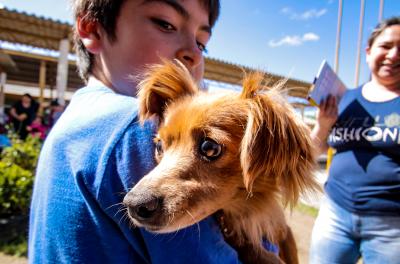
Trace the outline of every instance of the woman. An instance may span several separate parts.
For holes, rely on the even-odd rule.
[[[10,110],[10,114],[12,122],[15,132],[17,132],[20,138],[24,140],[27,136],[29,132],[28,133],[27,127],[31,124],[35,117],[38,108],[37,104],[34,100],[30,94],[24,94],[20,100],[16,102]]]
[[[371,80],[357,89],[348,90],[337,107],[336,98],[330,97],[320,105],[317,122],[312,134],[320,153],[327,150],[328,146],[335,148],[336,152],[333,158],[325,188],[326,195],[321,204],[320,211],[313,230],[310,257],[310,263],[356,263],[361,256],[364,263],[400,263],[400,17],[395,17],[384,21],[377,26],[370,36],[366,50],[366,60],[371,72]]]

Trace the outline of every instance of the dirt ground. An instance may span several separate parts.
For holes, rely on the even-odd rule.
[[[27,259],[22,257],[17,257],[6,255],[0,252],[0,263],[3,264],[24,264],[28,263]]]
[[[287,218],[288,222],[291,227],[295,237],[297,244],[300,264],[308,264],[308,258],[309,248],[311,240],[311,235],[312,229],[315,219],[314,217],[309,215],[305,213],[300,212],[297,210],[292,210],[291,214],[287,214]]]
[[[300,212],[295,209],[292,213],[287,215],[287,219],[293,231],[297,243],[299,254],[300,264],[308,264],[308,251],[310,243],[311,233],[312,228],[315,218],[305,213]],[[28,262],[26,258],[22,258],[5,255],[2,253],[0,253],[0,264],[27,264]]]

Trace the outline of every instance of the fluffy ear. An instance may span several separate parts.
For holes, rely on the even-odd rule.
[[[280,189],[284,204],[293,206],[298,200],[300,193],[306,190],[314,190],[319,188],[313,177],[313,170],[315,167],[315,155],[308,127],[297,117],[289,103],[285,100],[280,91],[282,84],[269,90],[265,90],[262,86],[263,75],[256,73],[245,78],[241,98],[247,101],[248,105],[248,120],[241,147],[241,163],[244,173],[244,182],[248,191],[252,193],[253,187],[257,180],[270,182],[275,186]]]
[[[139,114],[140,122],[144,123],[144,120],[149,118],[154,115],[155,115],[162,120],[167,106],[170,102],[182,97],[194,94],[199,90],[190,73],[184,65],[177,60],[171,62],[166,60],[162,60],[162,64],[158,64],[150,66],[144,76],[144,79],[139,84],[139,90],[138,94],[139,104]]]

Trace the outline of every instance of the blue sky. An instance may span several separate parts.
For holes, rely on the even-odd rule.
[[[333,67],[335,52],[336,32],[339,0],[221,0],[221,14],[213,33],[213,37],[209,43],[207,56],[229,62],[267,71],[276,74],[311,82],[319,68],[321,61],[325,58]],[[343,10],[341,44],[339,63],[339,76],[348,87],[353,87],[355,71],[360,10],[360,0],[343,0]],[[68,0],[0,0],[0,6],[46,17],[72,23],[71,13],[68,7]],[[380,0],[366,0],[360,74],[360,83],[365,82],[369,77],[369,73],[365,63],[365,47],[367,37],[378,21],[379,5]],[[384,18],[400,14],[400,0],[384,0]]]

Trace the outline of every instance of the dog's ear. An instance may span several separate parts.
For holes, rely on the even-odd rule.
[[[284,204],[290,204],[292,207],[297,201],[300,194],[306,190],[314,190],[318,188],[312,174],[315,164],[315,154],[308,127],[297,117],[290,105],[282,95],[281,87],[282,83],[275,87],[267,90],[262,86],[263,75],[259,73],[254,73],[245,78],[241,98],[242,100],[246,100],[248,105],[248,119],[241,146],[241,163],[244,174],[244,182],[247,190],[251,193],[258,177],[262,181],[267,181],[272,188],[278,188],[281,192]]]
[[[143,79],[139,84],[139,90],[138,94],[139,104],[139,118],[142,123],[147,119],[154,115],[156,115],[161,120],[163,119],[164,113],[168,104],[172,101],[182,97],[195,94],[198,90],[198,87],[187,68],[182,63],[177,60],[169,61],[163,59],[161,64],[151,65],[146,72]]]

